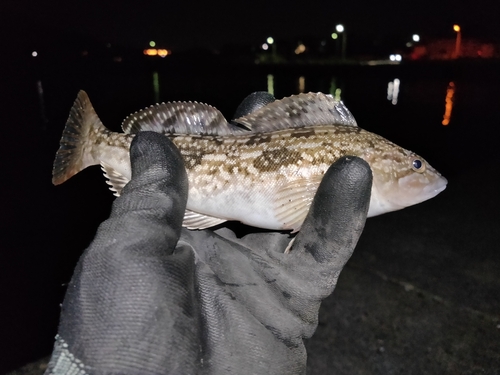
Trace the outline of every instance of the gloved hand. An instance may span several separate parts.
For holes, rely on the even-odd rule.
[[[187,177],[181,156],[175,146],[164,136],[156,133],[144,132],[137,134],[131,146],[132,179],[114,203],[110,218],[101,224],[94,240],[79,261],[63,301],[59,330],[47,374],[305,374],[306,356],[303,339],[311,337],[317,326],[318,312],[321,301],[332,293],[341,270],[351,255],[364,226],[369,203],[372,178],[370,168],[362,159],[342,158],[328,170],[316,194],[309,213],[288,255],[283,253],[290,241],[290,235],[285,233],[267,233],[249,234],[239,240],[229,229],[190,231],[181,227],[187,196]]]

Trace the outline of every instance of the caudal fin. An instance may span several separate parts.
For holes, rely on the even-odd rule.
[[[89,166],[99,164],[99,161],[94,158],[91,151],[95,143],[91,138],[103,132],[107,131],[98,117],[85,91],[80,91],[72,107],[61,138],[59,150],[57,151],[53,166],[53,177],[52,181],[54,185],[59,185],[80,171]]]

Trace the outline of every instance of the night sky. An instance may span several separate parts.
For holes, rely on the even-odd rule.
[[[156,40],[166,48],[177,49],[200,48],[219,48],[227,44],[262,43],[269,34],[277,39],[309,36],[320,37],[330,35],[337,23],[344,23],[349,36],[371,39],[410,38],[413,33],[418,33],[423,37],[453,37],[452,24],[461,24],[464,39],[469,36],[500,42],[500,0],[488,0],[463,1],[457,0],[430,0],[412,1],[390,0],[369,1],[363,0],[335,1],[330,0],[284,1],[255,0],[251,2],[238,2],[233,0],[187,1],[159,1],[155,0],[131,1],[110,1],[94,0],[76,1],[60,0],[48,1],[2,0],[0,7],[2,38],[24,40],[48,30],[90,37],[102,42],[141,48],[150,40]]]

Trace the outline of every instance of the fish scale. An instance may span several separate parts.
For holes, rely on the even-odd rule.
[[[129,153],[130,143],[137,132],[148,130],[163,133],[173,141],[184,159],[189,181],[188,203],[183,225],[192,229],[201,229],[213,226],[228,220],[237,220],[249,225],[269,229],[298,231],[304,220],[315,193],[324,174],[331,164],[343,156],[356,156],[368,161],[373,173],[372,192],[368,216],[373,216],[407,207],[431,198],[446,188],[447,181],[421,157],[374,133],[361,129],[345,106],[328,95],[317,93],[300,94],[272,102],[236,120],[238,126],[228,123],[216,108],[195,102],[162,103],[132,114],[121,124],[125,133],[111,132],[103,126],[83,90],[78,96],[69,116],[54,163],[53,184],[61,183],[88,166],[100,164],[113,191],[118,195],[131,176]]]

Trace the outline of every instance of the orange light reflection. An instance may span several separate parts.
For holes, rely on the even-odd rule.
[[[453,105],[453,101],[455,92],[455,86],[454,82],[450,82],[448,86],[445,101],[445,112],[443,118],[442,125],[447,126],[450,122],[451,114]]]
[[[143,51],[144,55],[151,56],[159,56],[163,58],[172,53],[170,51],[166,49],[161,49],[149,48],[151,49],[146,49]]]
[[[169,53],[169,51],[165,49],[158,49],[158,54],[160,57],[164,57],[168,55]]]
[[[155,49],[146,49],[143,51],[144,55],[152,56],[156,56],[158,53],[159,52]]]

